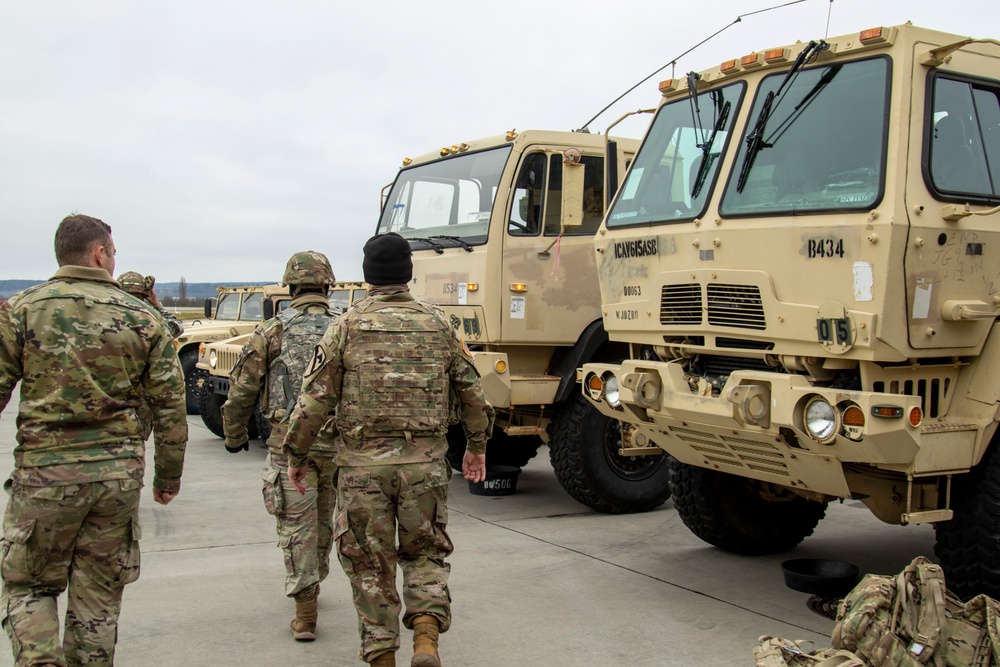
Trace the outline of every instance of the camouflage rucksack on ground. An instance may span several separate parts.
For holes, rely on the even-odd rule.
[[[983,667],[1000,664],[1000,603],[982,594],[965,603],[946,590],[942,568],[919,556],[905,569],[896,576],[868,575],[841,601],[832,638],[833,647],[852,651],[872,666],[913,667],[930,664],[936,667]]]
[[[832,636],[832,648],[810,653],[801,650],[800,643],[764,636],[754,652],[758,667],[808,666],[813,667],[918,667],[928,665],[936,667],[1000,667],[1000,603],[982,594],[965,603],[946,590],[942,568],[918,556],[898,576],[867,575],[840,603]]]

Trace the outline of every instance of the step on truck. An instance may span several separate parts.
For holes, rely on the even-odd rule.
[[[453,145],[413,159],[405,159],[394,182],[386,189],[377,233],[397,232],[411,243],[414,276],[410,288],[414,297],[439,306],[470,349],[487,397],[497,410],[497,422],[487,450],[487,463],[524,466],[545,442],[558,480],[573,498],[604,513],[652,510],[669,498],[667,457],[622,455],[620,421],[596,410],[580,393],[576,371],[585,362],[624,359],[628,347],[609,342],[602,322],[593,241],[608,200],[616,190],[639,142],[584,133],[526,130]],[[459,426],[449,432],[449,461],[458,469],[464,450],[464,437]]]
[[[605,417],[623,421],[623,444],[642,454],[669,453],[673,502],[683,521],[698,537],[720,548],[745,555],[787,551],[811,534],[831,501],[856,498],[887,524],[934,524],[937,556],[946,571],[949,588],[966,597],[981,592],[1000,598],[1000,449],[997,432],[1000,374],[1000,43],[918,28],[907,24],[741,54],[715,68],[660,83],[662,101],[594,244],[606,329],[611,340],[628,344],[627,360],[582,365],[582,393]]]
[[[199,397],[199,411],[206,427],[219,438],[224,438],[222,407],[228,397],[230,373],[244,345],[252,333],[252,329],[238,336],[201,345],[197,360],[197,368],[204,378],[204,390]],[[340,314],[351,304],[365,297],[368,289],[367,284],[359,281],[342,281],[331,286],[328,297],[332,312]],[[270,425],[256,407],[248,424],[248,434],[251,439],[259,438],[266,444],[270,434]],[[269,319],[290,305],[289,297],[271,305],[265,303],[264,321]]]
[[[184,323],[184,331],[175,341],[185,380],[187,410],[188,414],[199,414],[200,395],[207,376],[205,372],[197,369],[199,346],[204,343],[221,340],[251,332],[264,318],[265,309],[270,307],[275,313],[282,303],[290,299],[287,287],[276,285],[218,287],[216,299],[206,299],[204,305],[204,317]]]

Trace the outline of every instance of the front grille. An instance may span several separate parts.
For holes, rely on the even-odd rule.
[[[664,325],[700,325],[702,321],[702,313],[703,309],[701,289],[700,285],[695,283],[687,284],[663,285],[661,292],[660,323]]]
[[[703,355],[699,357],[705,376],[719,376],[728,377],[732,372],[742,370],[750,370],[762,372],[775,372],[774,368],[769,366],[764,359],[733,357],[718,355]]]
[[[727,467],[771,474],[782,477],[790,477],[783,452],[775,445],[739,437],[735,435],[716,435],[712,433],[688,428],[669,426],[669,433],[684,442],[705,458],[706,462],[717,467]]]
[[[759,288],[755,286],[739,285],[709,284],[707,288],[708,322],[712,325],[747,329],[757,329],[761,330],[766,328],[766,322]]]

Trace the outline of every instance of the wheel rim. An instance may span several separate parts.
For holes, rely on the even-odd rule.
[[[200,393],[204,388],[208,380],[209,374],[205,371],[201,369],[196,369],[187,377],[187,388],[190,395],[196,400]]]
[[[639,456],[624,456],[620,454],[622,442],[622,432],[621,421],[614,419],[608,419],[603,430],[603,450],[606,462],[611,470],[620,478],[630,481],[637,481],[645,479],[655,474],[666,461],[666,454]]]

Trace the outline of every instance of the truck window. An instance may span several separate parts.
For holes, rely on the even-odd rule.
[[[699,94],[698,100],[698,122],[696,127],[693,100],[689,97],[680,98],[659,108],[643,143],[634,159],[620,193],[608,215],[608,228],[644,223],[689,220],[702,215],[714,184],[723,152],[732,133],[732,126],[738,112],[745,85],[738,83]]]
[[[388,194],[379,224],[378,233],[395,232],[407,238],[432,238],[436,236],[450,236],[459,238],[470,244],[485,243],[487,236],[491,212],[502,172],[510,152],[510,145],[500,148],[459,155],[402,169]]]
[[[337,290],[331,290],[328,296],[328,301],[332,310],[338,313],[344,312],[350,304],[350,289],[339,289]]]
[[[562,230],[565,235],[594,235],[603,220],[604,184],[604,159],[596,156],[583,156],[584,173],[583,222],[578,226],[569,226]],[[549,178],[545,216],[544,234],[548,236],[558,235],[561,230],[561,218],[563,157],[559,155],[551,155],[549,159]]]
[[[233,293],[228,293],[220,296],[217,305],[215,318],[222,320],[235,320],[238,318],[240,302],[240,295]]]
[[[263,319],[262,300],[264,295],[260,292],[253,292],[245,296],[239,319],[242,321],[259,321]]]
[[[963,80],[938,75],[932,77],[932,114],[928,115],[929,125],[925,141],[925,155],[929,155],[929,187],[943,199],[949,199],[949,195],[962,195],[964,201],[970,197],[995,200],[1000,190],[1000,104],[998,96],[1000,85],[981,81]]]
[[[720,207],[723,215],[736,216],[869,209],[881,198],[888,122],[888,90],[889,60],[883,56],[869,59],[802,69],[775,99],[761,135],[763,139],[760,150],[748,162],[746,137],[760,125],[761,109],[768,94],[776,92],[785,78],[784,72],[765,77],[758,89]]]
[[[546,153],[536,152],[526,156],[522,164],[514,186],[514,196],[508,224],[508,231],[511,235],[534,236],[539,233],[544,209],[545,189]]]

